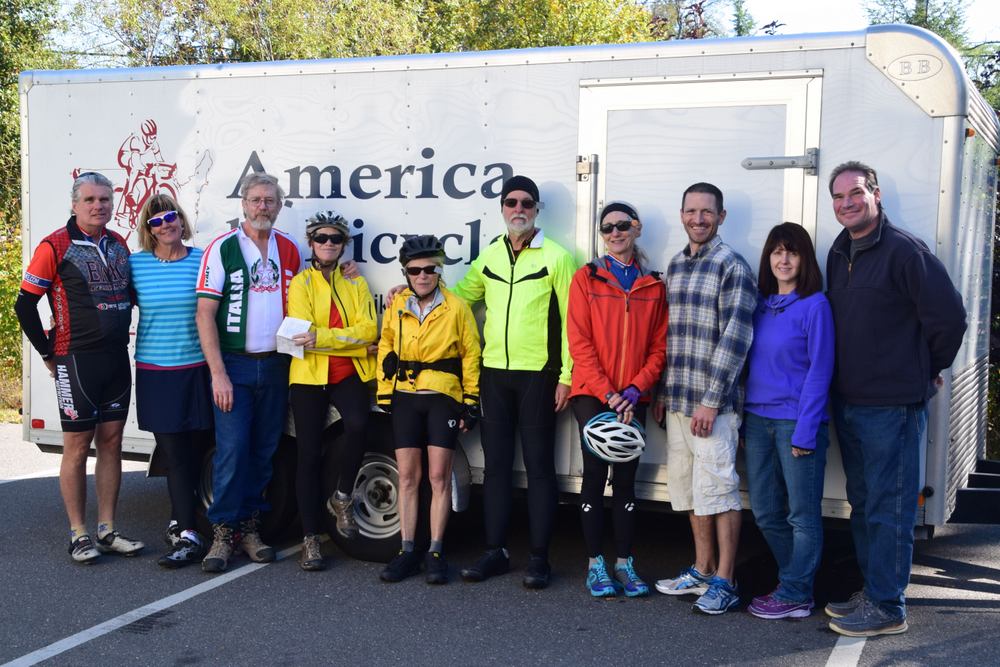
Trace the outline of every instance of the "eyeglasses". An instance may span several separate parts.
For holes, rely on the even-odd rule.
[[[178,215],[177,211],[168,211],[160,215],[149,219],[147,221],[148,226],[153,228],[161,226],[164,223],[171,223],[178,219]]]
[[[311,237],[312,241],[320,245],[330,242],[334,244],[342,244],[345,240],[345,235],[337,233],[333,234],[318,233]]]
[[[269,208],[275,206],[278,200],[276,198],[268,197],[266,198],[256,197],[244,199],[248,204],[253,207],[258,207],[262,204],[264,204]]]
[[[417,267],[405,267],[404,270],[407,275],[415,277],[423,273],[427,275],[432,275],[440,273],[440,267],[436,265],[427,265],[429,266]]]
[[[602,223],[599,227],[600,232],[603,234],[609,234],[616,229],[621,232],[627,232],[633,225],[634,221],[630,219],[617,222],[618,223]]]
[[[531,210],[535,208],[538,202],[530,198],[517,200],[519,199],[511,197],[503,200],[503,206],[507,208],[515,208],[519,202],[524,210]]]

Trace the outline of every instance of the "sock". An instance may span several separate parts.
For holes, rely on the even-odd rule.
[[[592,557],[588,559],[588,570],[596,565],[597,561],[596,557]]]
[[[74,541],[80,537],[88,534],[88,532],[85,525],[81,525],[77,526],[71,526],[70,531],[70,536],[71,542]]]
[[[108,522],[99,522],[97,532],[99,540],[109,533],[114,531],[114,521]]]
[[[443,553],[443,540],[431,540],[429,550],[431,552]]]
[[[616,567],[624,567],[626,566],[628,561],[628,557],[617,557],[616,560]]]
[[[402,540],[401,545],[402,551],[407,552],[414,552],[414,540]]]
[[[337,490],[335,493],[335,498],[340,501],[348,500],[351,496],[348,494]]]

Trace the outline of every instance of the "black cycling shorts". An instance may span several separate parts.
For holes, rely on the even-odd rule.
[[[54,357],[56,372],[56,394],[63,432],[83,432],[94,430],[98,423],[125,420],[129,411],[131,387],[131,370],[127,349],[123,348],[116,351],[78,353]]]
[[[429,445],[454,450],[456,446],[462,405],[447,395],[438,393],[428,394],[411,393],[398,391],[393,394],[392,407],[392,417],[395,448],[423,448]]]

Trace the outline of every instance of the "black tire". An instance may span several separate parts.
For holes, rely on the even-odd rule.
[[[374,562],[388,562],[400,549],[400,521],[397,507],[398,495],[398,469],[394,455],[392,436],[391,417],[381,413],[372,413],[367,432],[367,448],[360,470],[353,484],[355,516],[361,533],[353,539],[344,538],[336,529],[336,519],[323,507],[329,535],[343,552],[356,559]],[[339,478],[336,453],[338,440],[328,441],[324,456],[323,490],[325,499],[334,494]],[[429,512],[429,489],[422,489],[417,534],[419,543],[426,547],[427,537],[426,517]]]
[[[261,516],[260,530],[262,538],[265,542],[279,542],[298,532],[298,513],[295,492],[296,458],[297,452],[294,439],[284,434],[272,460],[272,478],[265,492],[265,496],[272,508]],[[196,519],[199,532],[211,538],[212,526],[206,515],[207,510],[212,500],[212,480],[214,445],[205,452],[197,492],[198,498]]]

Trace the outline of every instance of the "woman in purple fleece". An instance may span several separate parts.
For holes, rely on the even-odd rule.
[[[821,509],[828,438],[826,408],[834,361],[834,329],[830,305],[822,291],[822,278],[810,237],[799,224],[783,223],[771,229],[762,252],[759,273],[760,299],[754,315],[754,337],[748,360],[745,407],[745,448],[750,499],[757,524],[767,541],[778,564],[778,587],[770,594],[754,598],[748,609],[753,615],[768,619],[808,617],[813,607],[813,581],[820,561],[823,535]]]

